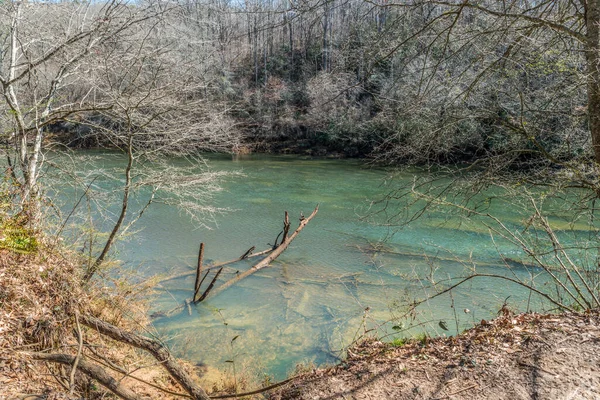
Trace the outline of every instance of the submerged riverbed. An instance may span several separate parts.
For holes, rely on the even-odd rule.
[[[439,280],[468,274],[474,266],[478,272],[506,274],[527,280],[533,270],[515,263],[510,270],[499,254],[512,259],[521,259],[521,251],[498,238],[492,241],[487,226],[453,216],[452,211],[431,211],[401,231],[385,225],[385,214],[362,218],[373,212],[372,202],[425,171],[404,172],[392,180],[388,171],[366,167],[357,161],[309,159],[294,156],[246,156],[233,159],[227,156],[212,155],[208,158],[211,169],[218,171],[239,171],[244,175],[231,177],[224,182],[224,190],[216,195],[213,205],[230,210],[216,215],[208,228],[192,222],[184,212],[170,205],[153,204],[136,225],[137,233],[120,246],[117,256],[128,269],[147,277],[159,274],[165,277],[195,270],[199,242],[205,242],[205,265],[234,259],[254,245],[258,251],[268,248],[282,228],[284,211],[289,211],[294,230],[301,212],[307,216],[318,203],[320,212],[291,245],[272,265],[209,300],[171,317],[157,318],[154,322],[156,328],[181,358],[225,370],[249,368],[280,380],[300,363],[326,364],[337,362],[345,347],[365,334],[394,338],[422,334],[453,334],[494,315],[510,295],[510,306],[523,310],[543,307],[538,298],[516,286],[486,278],[478,279],[426,303],[410,318],[398,320],[410,302],[432,292],[424,276]],[[192,295],[194,279],[192,275],[160,284],[151,300],[153,313],[173,309]],[[488,206],[490,210],[517,224],[524,219],[517,207],[500,201],[493,201]],[[95,154],[89,171],[116,168],[123,165],[123,157],[113,154]],[[224,270],[219,281],[223,282],[252,265],[252,260],[231,265]],[[557,218],[556,224],[568,225]]]

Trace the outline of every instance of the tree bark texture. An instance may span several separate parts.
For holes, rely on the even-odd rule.
[[[97,318],[84,314],[81,318],[81,322],[87,326],[115,340],[149,352],[155,357],[170,374],[195,400],[208,400],[210,399],[206,392],[200,387],[182,367],[166,348],[162,344],[155,340],[149,339],[134,333],[127,332],[119,328]]]
[[[119,381],[110,375],[102,368],[90,362],[83,358],[78,360],[78,370],[97,381],[116,395],[125,400],[142,400],[145,399],[132,391],[120,384]],[[33,353],[27,353],[35,359],[57,363],[72,366],[75,360],[74,356],[63,354]]]

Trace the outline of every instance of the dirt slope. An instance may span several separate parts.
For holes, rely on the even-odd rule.
[[[455,338],[438,338],[425,343],[415,342],[396,348],[375,340],[367,341],[348,351],[348,360],[344,364],[324,370],[317,370],[272,395],[273,399],[519,399],[600,399],[600,317],[595,314],[541,315],[537,314],[507,315],[485,322]]]

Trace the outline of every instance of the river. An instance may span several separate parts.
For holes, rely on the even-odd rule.
[[[410,319],[397,320],[411,301],[432,292],[423,278],[430,275],[437,280],[467,274],[474,265],[479,272],[506,274],[508,269],[498,253],[518,260],[522,255],[520,250],[509,246],[499,238],[492,240],[488,229],[484,225],[453,217],[452,211],[433,210],[403,229],[385,226],[381,215],[365,219],[373,210],[371,203],[425,171],[404,172],[391,180],[389,171],[365,167],[360,161],[301,158],[297,156],[275,156],[255,155],[239,157],[207,155],[212,170],[237,171],[244,175],[227,178],[213,200],[215,205],[230,210],[215,215],[206,227],[191,221],[185,213],[171,205],[153,204],[137,224],[135,235],[119,245],[116,257],[123,261],[123,268],[144,277],[158,274],[165,277],[194,270],[200,241],[206,244],[205,265],[237,258],[253,245],[259,250],[268,248],[282,228],[284,211],[289,211],[294,230],[301,212],[307,216],[318,203],[319,213],[291,245],[272,265],[212,298],[174,316],[154,319],[154,327],[180,357],[226,371],[248,369],[280,379],[300,364],[322,365],[338,361],[345,347],[363,335],[385,336],[386,340],[425,333],[451,335],[470,326],[476,321],[493,317],[508,296],[510,305],[521,310],[543,307],[539,300],[517,286],[485,278],[474,280],[421,306]],[[192,295],[194,275],[160,284],[150,299],[153,313],[173,309]],[[95,153],[86,176],[88,181],[96,171],[122,166],[124,161],[120,155]],[[517,224],[524,217],[512,205],[498,201],[489,208]],[[220,282],[249,267],[253,260],[231,265],[224,270]],[[511,276],[527,279],[533,270],[515,264],[510,271]]]

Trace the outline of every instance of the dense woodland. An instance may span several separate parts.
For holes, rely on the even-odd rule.
[[[53,134],[68,134],[66,141],[73,146],[119,145],[118,131],[135,131],[135,144],[173,150],[272,151],[371,157],[383,162],[467,161],[487,155],[509,154],[512,161],[536,159],[541,154],[559,160],[591,156],[591,142],[588,104],[598,46],[594,23],[596,2],[550,1],[340,1],[204,1],[116,3],[7,3],[2,5],[4,105],[3,132],[10,138],[15,129],[44,131],[44,139],[52,139]],[[27,133],[29,142],[35,142],[33,133]],[[590,45],[596,51],[590,60]]]
[[[33,359],[70,366],[70,377],[60,371],[58,381],[70,394],[91,392],[92,378],[122,398],[141,398],[105,373],[104,367],[129,375],[125,369],[99,361],[92,345],[84,344],[83,331],[93,340],[107,336],[124,346],[143,348],[156,359],[192,398],[210,398],[161,343],[126,331],[122,324],[134,291],[102,275],[113,246],[155,201],[178,206],[201,226],[202,216],[221,211],[209,202],[225,173],[204,168],[202,152],[272,152],[335,157],[361,157],[385,166],[431,166],[404,187],[391,187],[388,195],[370,204],[388,217],[387,226],[407,224],[437,208],[484,227],[491,236],[509,242],[522,259],[516,261],[498,252],[507,273],[480,273],[469,259],[467,275],[436,282],[430,275],[431,294],[407,304],[407,319],[421,305],[479,276],[516,284],[565,312],[597,310],[600,306],[600,285],[596,204],[600,190],[600,0],[243,0],[108,1],[0,2],[0,147],[6,168],[0,194],[0,277],[12,283],[0,288],[0,305],[13,311],[0,317],[0,331],[15,333],[0,339],[0,357],[8,354],[23,365]],[[104,197],[93,184],[97,177],[83,174],[75,161],[68,168],[50,158],[74,148],[98,148],[122,151],[124,163],[115,180],[118,190]],[[84,192],[66,217],[53,202],[48,169]],[[87,207],[77,254],[64,255],[63,230],[80,203]],[[522,211],[523,220],[506,222],[487,211],[492,200],[511,202]],[[570,219],[557,235],[543,207],[548,198],[560,202],[560,212]],[[508,275],[513,264],[547,280],[543,285]],[[286,212],[282,242],[268,251],[285,250],[290,223]],[[117,203],[116,212],[92,217],[95,202],[99,211]],[[493,185],[496,193],[478,203],[474,197]],[[173,167],[170,156],[182,156],[190,165]],[[563,233],[573,233],[574,244],[562,245]],[[316,212],[300,218],[302,228]],[[105,286],[93,284],[102,278],[111,281]],[[32,352],[13,352],[18,346]]]

